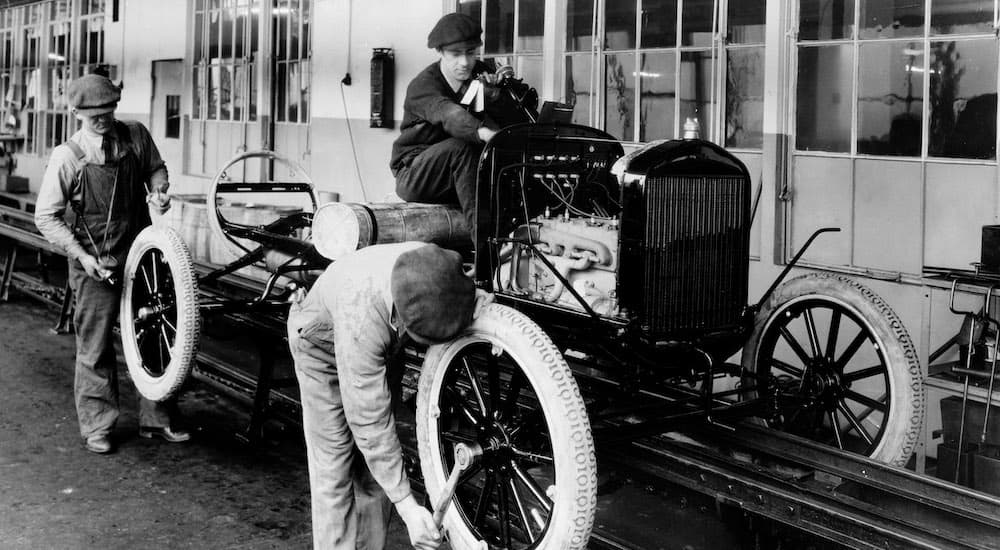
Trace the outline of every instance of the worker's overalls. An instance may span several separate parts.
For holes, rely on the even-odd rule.
[[[89,278],[78,260],[69,260],[69,283],[75,297],[74,323],[76,336],[75,399],[81,435],[85,438],[95,435],[109,435],[119,415],[118,377],[112,329],[118,316],[122,274],[129,247],[139,231],[151,223],[145,199],[146,193],[138,156],[126,126],[118,121],[109,133],[116,136],[116,153],[103,164],[83,162],[72,185],[69,195],[76,204],[66,212],[65,220],[87,252],[99,258],[101,253],[111,254],[117,261],[116,285]],[[140,396],[139,425],[143,427],[169,427],[169,404],[149,401]],[[82,162],[84,153],[75,142],[66,142]],[[83,223],[88,226],[94,241],[86,234]]]

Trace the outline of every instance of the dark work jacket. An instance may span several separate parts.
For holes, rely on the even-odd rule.
[[[429,146],[452,137],[479,144],[478,128],[484,124],[493,129],[498,129],[483,113],[472,113],[460,103],[467,87],[463,85],[459,92],[454,92],[442,73],[438,62],[434,62],[418,74],[409,84],[406,95],[400,136],[394,141],[390,166],[394,175],[401,168],[409,164],[412,159]],[[490,71],[486,64],[479,60],[471,73],[475,76]],[[487,105],[499,95],[495,86],[486,86]]]

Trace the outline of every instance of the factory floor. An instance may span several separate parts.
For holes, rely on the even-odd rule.
[[[235,438],[248,424],[250,407],[196,382],[182,393],[178,408],[193,439],[181,445],[137,438],[136,394],[121,366],[122,415],[113,435],[118,449],[108,456],[86,452],[80,439],[73,401],[73,336],[52,334],[56,312],[13,291],[10,301],[0,303],[0,375],[5,394],[0,402],[0,547],[4,549],[132,549],[136,548],[259,549],[305,549],[311,547],[308,478],[300,428],[275,422],[263,443],[248,447]],[[820,542],[761,535],[763,531],[737,509],[721,514],[711,499],[670,487],[660,488],[642,480],[602,475],[596,527],[617,538],[628,539],[632,548],[700,550],[705,549],[827,548]],[[409,549],[404,525],[394,516],[388,549]]]

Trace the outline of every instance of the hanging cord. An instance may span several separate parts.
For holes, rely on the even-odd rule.
[[[599,53],[600,49],[600,37],[598,37],[598,30],[599,0],[593,0],[592,7],[591,35],[592,39],[591,44],[591,55],[590,72],[588,85],[590,89],[588,97],[588,114],[591,126],[597,126],[597,106],[598,108],[597,93],[598,86],[597,79],[597,67],[600,57]]]
[[[368,199],[360,167],[359,158],[348,111],[348,106],[346,100],[346,95],[344,87],[344,83],[341,83],[341,95],[344,109],[345,121],[348,133],[356,171],[362,197],[364,202],[368,202]]]

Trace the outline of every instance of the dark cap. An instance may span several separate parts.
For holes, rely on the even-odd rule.
[[[400,320],[407,331],[416,336],[435,342],[444,341],[454,336],[471,323],[475,302],[475,287],[472,279],[464,274],[460,254],[433,244],[428,244],[401,254],[394,264],[391,275],[391,294]]]
[[[67,92],[67,98],[70,106],[79,114],[87,116],[93,116],[114,111],[121,97],[121,89],[108,78],[97,74],[87,74],[73,81],[70,85]]]
[[[462,13],[449,13],[440,19],[428,35],[428,48],[439,49],[451,44],[465,42],[475,42],[481,44],[482,27],[478,21]]]

